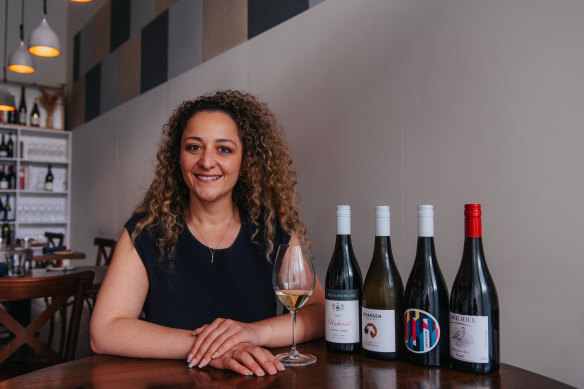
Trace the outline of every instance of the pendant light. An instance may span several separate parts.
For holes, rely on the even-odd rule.
[[[32,31],[30,39],[29,52],[35,55],[45,57],[54,57],[60,55],[60,48],[59,39],[57,35],[50,27],[46,20],[47,10],[47,1],[43,1],[44,10],[43,19],[39,26]]]
[[[71,2],[75,2],[82,3],[90,2],[93,0],[70,0]]]
[[[26,50],[24,43],[24,29],[23,25],[24,21],[24,0],[21,1],[22,7],[21,13],[20,36],[20,45],[10,56],[8,64],[8,69],[15,72],[20,73],[31,73],[35,71],[33,58],[31,54]]]
[[[8,90],[6,86],[6,61],[7,29],[7,24],[8,20],[7,16],[8,12],[8,0],[5,0],[5,26],[3,55],[3,81],[2,86],[0,89],[0,111],[14,111],[16,106],[14,97]]]

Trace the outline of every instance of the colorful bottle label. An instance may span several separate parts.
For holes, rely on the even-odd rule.
[[[359,335],[360,331],[359,324],[359,289],[345,290],[325,289],[325,337],[326,341],[337,343],[359,343],[360,339]]]
[[[489,357],[488,322],[488,316],[472,316],[457,314],[450,311],[450,353],[451,357],[465,362],[478,363],[489,363]]]
[[[371,309],[363,307],[362,310],[362,347],[368,351],[379,352],[396,352],[395,327],[395,310],[385,310]]]
[[[439,342],[441,333],[440,326],[436,318],[426,311],[415,309],[407,309],[404,314],[404,337],[406,348],[413,353],[422,354],[431,351]]]

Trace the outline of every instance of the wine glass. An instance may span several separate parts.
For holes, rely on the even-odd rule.
[[[310,253],[307,247],[303,245],[295,245],[281,244],[278,248],[274,265],[272,277],[273,287],[278,298],[290,312],[292,321],[292,348],[289,354],[280,354],[275,356],[286,366],[291,367],[298,367],[310,365],[316,362],[316,357],[312,355],[307,355],[301,354],[297,351],[294,332],[296,317],[296,312],[307,302],[313,291],[315,284],[315,275]]]

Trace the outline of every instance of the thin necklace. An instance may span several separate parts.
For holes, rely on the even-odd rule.
[[[198,232],[209,251],[210,251],[211,255],[211,262],[213,265],[214,261],[214,255],[217,249],[211,249],[210,245],[209,245],[201,232],[198,228],[191,216],[190,219],[197,232]],[[217,247],[220,247],[228,231],[232,221],[233,217],[230,220],[220,241],[218,242]]]

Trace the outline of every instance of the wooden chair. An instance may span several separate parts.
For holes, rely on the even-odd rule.
[[[97,237],[94,240],[94,244],[98,247],[96,259],[95,266],[102,266],[102,260],[104,261],[105,265],[109,265],[111,261],[112,257],[116,244],[116,240]]]
[[[96,237],[94,239],[94,243],[97,247],[97,252],[95,266],[101,266],[103,261],[105,265],[109,265],[111,261],[116,244],[116,240],[104,238]],[[87,291],[85,300],[91,312],[92,311],[96,300],[97,294],[101,285],[99,284],[93,284]]]
[[[28,326],[24,326],[15,319],[4,307],[0,305],[0,323],[8,329],[15,337],[0,350],[0,366],[14,362],[6,360],[23,345],[27,345],[31,348],[50,365],[74,360],[83,308],[83,300],[86,288],[91,285],[94,275],[92,271],[82,272],[56,276],[36,278],[29,277],[19,278],[0,278],[0,301],[7,302],[50,297],[50,303]],[[45,323],[65,306],[70,296],[74,296],[74,301],[68,327],[64,350],[55,351],[38,337],[38,332]],[[25,362],[30,362],[35,358],[29,358]]]
[[[45,232],[44,235],[46,237],[49,244],[49,247],[56,247],[61,246],[63,245],[64,237],[64,233]]]

